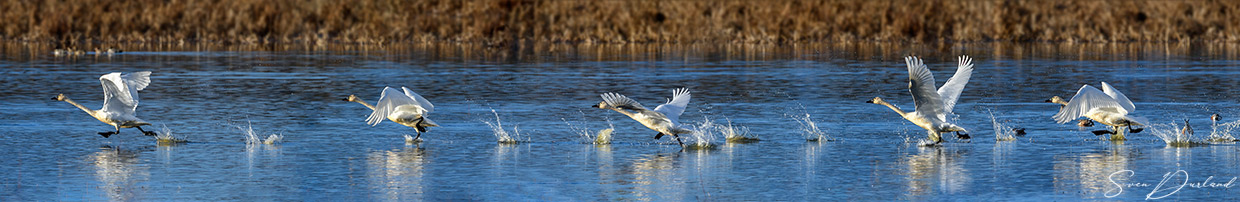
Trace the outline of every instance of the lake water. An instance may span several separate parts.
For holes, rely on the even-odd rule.
[[[1240,189],[1226,183],[1240,176],[1240,147],[1229,143],[1197,147],[1169,147],[1158,135],[1189,119],[1199,141],[1213,133],[1238,133],[1227,128],[1213,129],[1209,116],[1218,112],[1226,124],[1240,119],[1240,62],[1236,46],[1204,44],[1017,45],[1007,44],[919,45],[883,44],[774,47],[612,46],[503,49],[451,46],[241,49],[180,47],[132,47],[118,56],[53,57],[49,48],[6,45],[0,60],[0,121],[0,171],[0,201],[91,200],[247,200],[367,200],[390,201],[429,200],[642,200],[876,200],[1115,199],[1235,200]],[[955,69],[955,55],[972,55],[977,68],[955,109],[955,121],[970,130],[973,140],[952,139],[938,147],[917,146],[926,133],[885,107],[864,102],[877,95],[909,111],[912,107],[902,55],[921,55],[942,85]],[[650,107],[663,103],[677,87],[692,89],[693,97],[681,121],[689,124],[726,123],[762,140],[753,144],[727,143],[718,131],[685,140],[715,144],[715,148],[682,150],[671,138],[651,139],[655,132],[616,112],[591,107],[606,92],[622,93]],[[1136,102],[1134,115],[1148,118],[1155,124],[1121,142],[1106,141],[1085,129],[1052,121],[1058,106],[1042,101],[1054,96],[1070,97],[1083,84],[1097,85],[1106,80]],[[91,108],[100,108],[103,98],[98,77],[109,72],[153,71],[150,86],[141,92],[138,116],[154,124],[146,129],[169,132],[191,142],[164,145],[129,128],[107,139],[95,133],[114,129],[68,104],[50,99],[60,92]],[[441,125],[423,135],[424,143],[406,143],[403,136],[414,130],[388,121],[372,127],[364,122],[371,109],[340,100],[352,94],[374,103],[384,86],[409,86],[437,106],[429,116]],[[273,145],[247,143],[242,128],[251,128],[260,136],[282,134],[283,140]],[[795,118],[808,116],[831,141],[807,141],[806,126]],[[1029,134],[1012,141],[996,141],[996,128],[1025,128]],[[587,135],[614,126],[612,145],[594,145]],[[493,125],[499,125],[521,143],[498,143]]]

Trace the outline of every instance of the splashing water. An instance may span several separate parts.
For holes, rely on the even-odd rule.
[[[590,129],[586,126],[578,126],[586,124],[579,122],[575,124],[563,118],[561,118],[570,129],[571,130],[587,141],[592,141],[593,144],[603,145],[610,144],[612,139],[611,135],[614,130],[614,126],[609,118],[605,118],[608,124],[608,128],[601,129],[596,132]]]
[[[189,142],[183,137],[179,137],[174,135],[170,128],[163,124],[161,124],[161,131],[155,136],[157,143],[164,144],[173,144],[184,143]]]
[[[786,115],[786,116],[795,120],[801,125],[799,130],[803,137],[808,141],[834,141],[834,138],[827,135],[827,132],[818,127],[816,122],[813,121],[810,114],[806,113],[800,115]]]
[[[280,142],[283,138],[283,134],[274,133],[270,135],[265,139],[261,139],[258,132],[255,131],[252,127],[252,123],[249,121],[247,121],[247,125],[243,127],[244,126],[234,126],[244,134],[247,145],[268,144],[268,145],[273,144]]]
[[[518,127],[514,127],[512,132],[508,132],[508,131],[504,129],[502,123],[498,114],[495,109],[490,109],[495,118],[494,122],[488,121],[482,121],[492,128],[493,133],[497,139],[497,142],[502,143],[508,143],[510,144],[523,142],[519,139],[521,138],[521,134]],[[525,141],[529,141],[527,137]]]
[[[695,125],[684,125],[688,130],[694,131],[690,134],[681,134],[681,137],[684,137],[685,148],[690,149],[710,149],[716,146],[711,142],[718,138],[717,137],[715,123],[707,117],[704,117],[703,121]]]
[[[989,112],[993,127],[995,137],[997,142],[1000,141],[1013,141],[1017,139],[1013,130],[1014,128],[998,122],[996,117],[993,112],[993,111]]]
[[[1170,123],[1168,124],[1150,124],[1145,127],[1151,134],[1160,138],[1166,143],[1168,147],[1190,147],[1207,145],[1208,143],[1192,138],[1193,132],[1190,128],[1188,131],[1184,131],[1184,127],[1175,123]]]
[[[756,135],[750,133],[750,131],[747,127],[739,126],[734,126],[730,120],[730,119],[725,118],[727,125],[717,124],[713,125],[714,129],[724,136],[726,141],[732,143],[751,143],[761,141]]]
[[[1213,142],[1233,142],[1240,141],[1240,139],[1236,138],[1230,133],[1240,127],[1240,119],[1235,121],[1219,124],[1215,122],[1212,126],[1212,130],[1210,136],[1207,137],[1207,140]]]

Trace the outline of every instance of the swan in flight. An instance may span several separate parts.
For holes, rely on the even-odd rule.
[[[941,132],[956,132],[958,139],[969,139],[966,129],[947,121],[947,115],[952,113],[953,108],[956,104],[960,94],[970,78],[973,70],[971,59],[967,56],[959,56],[958,65],[955,75],[948,80],[941,88],[935,89],[935,80],[930,71],[921,60],[913,56],[909,56],[905,58],[909,74],[909,89],[915,103],[915,110],[911,112],[906,112],[878,97],[866,102],[887,106],[907,120],[927,130],[932,145],[942,143]]]
[[[673,98],[666,103],[658,106],[653,110],[649,110],[637,102],[623,95],[611,92],[599,95],[603,98],[603,101],[591,107],[613,110],[628,116],[649,128],[659,132],[654,138],[659,139],[665,135],[672,135],[683,148],[685,144],[680,140],[678,135],[692,133],[692,130],[684,128],[678,121],[678,117],[683,113],[691,99],[690,90],[683,88],[673,90]]]
[[[427,127],[434,127],[439,126],[433,121],[425,117],[427,113],[432,112],[435,108],[429,101],[405,87],[402,87],[403,93],[393,88],[385,87],[377,104],[371,105],[363,101],[355,95],[351,95],[344,101],[356,102],[374,110],[367,119],[367,123],[373,126],[378,124],[385,118],[393,122],[406,126],[415,128],[417,135],[413,140],[417,140],[421,134],[427,131]]]
[[[1083,85],[1067,104],[1064,105],[1058,113],[1052,117],[1060,124],[1069,122],[1080,117],[1085,117],[1095,122],[1101,123],[1112,127],[1113,131],[1101,130],[1092,132],[1096,135],[1111,134],[1111,140],[1125,140],[1125,131],[1133,133],[1140,133],[1143,129],[1133,129],[1131,125],[1142,125],[1146,123],[1145,119],[1138,117],[1127,116],[1127,114],[1135,110],[1133,103],[1123,94],[1105,82],[1101,82],[1102,90],[1089,85]]]
[[[143,130],[140,126],[151,125],[151,124],[136,117],[136,108],[139,104],[138,91],[142,90],[149,85],[150,81],[149,76],[151,72],[147,71],[124,74],[116,72],[103,75],[100,79],[104,92],[104,100],[103,107],[99,110],[92,110],[70,99],[62,93],[51,99],[55,100],[67,102],[79,108],[98,120],[113,126],[116,131],[100,132],[98,134],[106,138],[120,133],[120,128],[136,128],[145,135],[150,136],[155,136],[156,132]]]

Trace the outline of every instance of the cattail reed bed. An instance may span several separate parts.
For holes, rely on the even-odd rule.
[[[378,44],[401,42],[476,43],[491,45],[522,43],[784,43],[845,41],[958,42],[1016,41],[1077,42],[1162,42],[1185,41],[1240,42],[1240,2],[1196,0],[1176,1],[955,1],[940,0],[920,1],[814,1],[606,0],[600,1],[566,0],[532,1],[499,0],[413,1],[383,0],[228,0],[206,1],[160,0],[109,1],[99,0],[50,0],[46,1],[0,1],[0,38],[12,41],[60,43],[66,45],[88,42],[118,43],[135,42],[158,43],[355,43]]]

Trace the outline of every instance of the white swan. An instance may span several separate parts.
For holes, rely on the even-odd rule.
[[[121,128],[136,128],[141,131],[144,135],[151,136],[156,136],[155,132],[142,130],[139,126],[152,125],[136,117],[135,111],[139,101],[137,92],[148,86],[150,82],[149,76],[151,72],[146,71],[127,74],[123,74],[119,72],[115,72],[103,75],[100,79],[104,92],[104,102],[103,107],[99,110],[92,110],[84,106],[73,101],[63,94],[61,94],[51,99],[67,102],[86,112],[100,121],[108,124],[114,126],[115,132],[110,131],[106,132],[99,132],[100,135],[106,138],[112,135],[119,134]]]
[[[684,145],[677,135],[692,133],[692,130],[686,129],[678,122],[678,118],[684,111],[691,98],[690,90],[683,88],[673,90],[673,98],[666,103],[658,106],[653,110],[649,110],[637,102],[623,95],[615,93],[610,93],[601,94],[603,101],[593,107],[604,109],[610,109],[621,113],[641,123],[645,126],[651,129],[660,132],[653,138],[658,139],[665,135],[672,135],[683,148]]]
[[[1071,99],[1053,118],[1060,124],[1069,122],[1080,117],[1085,117],[1096,122],[1111,126],[1114,131],[1094,131],[1095,135],[1112,134],[1111,140],[1126,140],[1124,127],[1127,127],[1127,131],[1133,133],[1138,133],[1144,129],[1132,129],[1131,125],[1142,125],[1146,122],[1144,118],[1128,116],[1126,115],[1136,109],[1133,103],[1123,94],[1105,82],[1101,82],[1102,90],[1089,85],[1083,85]]]
[[[385,118],[393,122],[406,126],[415,128],[418,135],[412,139],[417,140],[421,134],[427,131],[427,127],[433,127],[440,126],[430,119],[425,117],[427,113],[432,112],[435,108],[429,101],[405,87],[402,87],[403,93],[393,88],[385,87],[379,100],[376,105],[371,105],[363,101],[354,94],[343,100],[359,103],[375,111],[367,118],[367,123],[373,126],[378,124]]]
[[[932,145],[942,142],[941,132],[956,132],[958,137],[962,139],[968,139],[967,130],[955,124],[947,122],[947,115],[951,114],[960,94],[970,78],[972,73],[973,67],[971,60],[968,56],[959,56],[958,65],[955,75],[936,91],[934,87],[935,81],[930,71],[921,60],[913,56],[905,57],[909,75],[909,88],[915,103],[915,112],[906,112],[878,97],[866,102],[887,106],[912,123],[927,130]],[[960,132],[967,132],[961,135]]]

